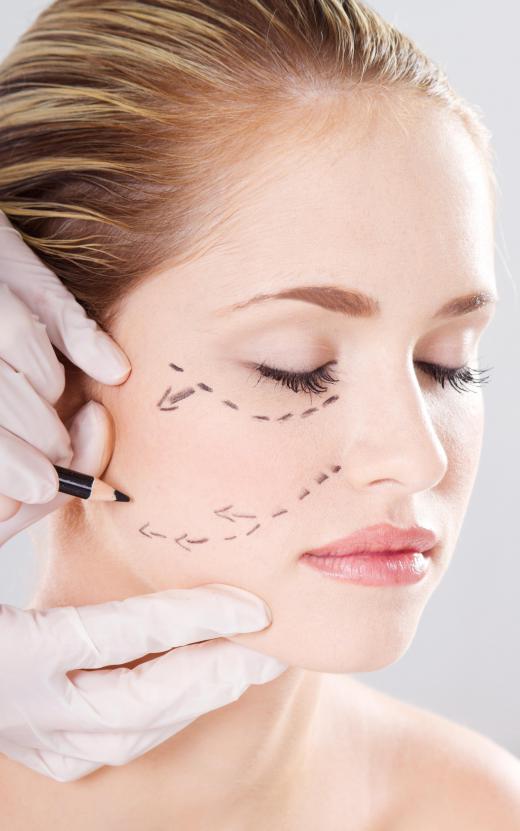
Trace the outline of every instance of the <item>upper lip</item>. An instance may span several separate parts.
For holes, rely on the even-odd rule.
[[[360,553],[395,551],[424,552],[434,547],[438,541],[435,533],[428,529],[417,526],[406,529],[383,523],[359,530],[348,536],[334,541],[318,548],[304,552],[319,556],[333,556],[337,557]]]

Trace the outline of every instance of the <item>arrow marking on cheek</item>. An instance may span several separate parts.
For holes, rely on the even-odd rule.
[[[146,532],[146,529],[150,522],[146,522],[138,531],[147,537],[156,536],[167,538],[167,536],[156,532]],[[223,508],[214,510],[214,513],[221,517],[235,523],[233,518],[225,515],[222,513],[233,507],[233,503]],[[203,538],[201,539],[187,539],[186,541],[190,543],[199,543],[208,542],[210,538]],[[239,518],[256,518],[256,515],[242,514],[235,513],[231,516]],[[324,473],[320,473],[316,480],[320,484],[330,477]],[[192,551],[184,546],[179,541],[188,537],[186,533],[174,540],[187,551]],[[271,515],[272,519],[284,514],[288,513],[288,509],[282,509]],[[303,489],[298,498],[301,500],[311,493],[308,489]],[[250,535],[259,528],[261,524],[257,523],[253,528],[246,532],[246,536]],[[329,468],[334,473],[341,471],[341,465],[334,465]],[[232,536],[224,537],[225,542],[226,541],[238,538],[238,534]]]
[[[325,400],[322,404],[323,407],[327,406],[332,403],[339,399],[339,397],[338,395],[334,395]]]
[[[181,536],[182,537],[175,538],[175,542],[177,543],[183,548],[188,551],[190,551],[190,549],[182,545],[181,544],[179,541],[188,536],[187,535],[186,533]]]
[[[148,522],[139,529],[139,532],[148,537],[153,536],[158,536],[160,537],[167,538],[167,536],[159,533],[157,532],[153,532],[151,531],[148,533],[144,530],[149,523],[150,522]]]
[[[178,409],[177,403],[183,400],[196,391],[193,387],[187,388],[172,396],[171,392],[172,388],[169,386],[161,398],[157,405],[161,411],[170,411]],[[273,419],[269,416],[265,415],[252,415],[251,418],[257,421],[269,422],[273,420],[282,423],[292,418],[294,414],[291,412]],[[300,418],[306,418],[319,411],[319,407],[312,407],[305,410],[300,414]],[[230,408],[237,411],[240,409],[238,405],[232,401],[227,399],[221,399],[221,403]],[[328,406],[339,399],[339,395],[333,395],[326,399],[321,405],[322,408]],[[203,382],[197,382],[197,387],[204,391],[213,392],[213,388]],[[184,372],[183,368],[173,363],[169,363],[169,366],[177,372]],[[167,398],[169,406],[162,405]]]
[[[228,510],[233,506],[231,505],[230,505],[225,508],[214,510],[214,513],[221,517],[222,518],[227,519],[232,522],[236,521],[230,517],[226,516],[221,516],[221,513]]]
[[[169,386],[156,406],[163,411],[178,409],[177,403],[197,392],[193,387],[186,387],[176,393],[172,394],[172,387]],[[256,515],[235,513],[229,516],[225,513],[233,507],[232,503],[224,508],[214,510],[213,513],[222,518],[235,523],[235,518],[256,518]],[[191,551],[179,542],[184,539],[191,544],[207,542],[210,538],[187,539],[187,533],[174,539],[183,549]],[[153,536],[167,538],[166,536],[157,532],[146,531],[149,521],[139,529],[140,533],[149,538]],[[234,410],[239,410],[239,405],[228,399],[221,399],[221,403]],[[319,407],[312,407],[305,410],[300,414],[301,419],[319,411]],[[325,407],[340,399],[338,394],[328,397],[320,406]],[[294,417],[294,413],[290,412],[274,419],[279,422],[284,422]],[[316,484],[321,484],[330,477],[322,471],[315,479]],[[198,388],[204,391],[213,392],[213,388],[203,382],[197,382]],[[312,492],[304,487],[298,495],[298,501],[302,500]],[[252,418],[258,421],[271,421],[271,417],[263,415],[253,415]],[[272,514],[270,518],[275,518],[287,513],[289,509],[282,509]],[[178,372],[184,372],[183,368],[171,362],[169,367]],[[254,532],[262,525],[258,523],[246,533],[246,537]],[[341,465],[335,465],[330,468],[333,474],[341,470]],[[224,540],[236,539],[238,535],[224,537]],[[166,400],[169,406],[163,406]]]
[[[161,406],[164,401],[170,393],[172,388],[170,387],[169,386],[157,404],[157,407],[161,408]]]

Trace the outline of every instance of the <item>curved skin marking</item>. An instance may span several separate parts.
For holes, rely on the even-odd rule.
[[[179,408],[177,404],[197,391],[192,387],[186,387],[178,392],[172,394],[172,387],[169,385],[156,406],[162,411],[171,411]],[[265,415],[252,415],[251,418],[261,421],[276,421],[283,422],[293,417],[294,413],[287,413],[275,419]],[[320,411],[318,407],[312,407],[305,410],[300,414],[299,418],[306,418],[315,413]],[[234,410],[240,410],[239,406],[235,403],[228,399],[222,399],[220,403]],[[320,406],[325,408],[339,399],[339,395],[334,395],[327,398]],[[213,388],[203,382],[197,382],[196,386],[200,389],[207,392],[213,392]],[[184,368],[170,362],[169,366],[173,369],[179,372],[184,372]]]
[[[162,411],[168,411],[179,409],[177,402],[181,402],[196,392],[196,388],[189,386],[184,388],[177,392],[172,392],[172,387],[168,386],[157,406]],[[234,506],[231,504],[227,506],[213,511],[218,517],[233,522],[237,519],[257,519],[256,514],[236,513],[230,515],[226,513]],[[187,551],[192,551],[180,542],[184,540],[192,545],[207,542],[211,539],[207,537],[196,539],[187,539],[187,532],[174,540]],[[167,536],[147,529],[149,521],[138,530],[145,536],[149,538],[153,536],[167,538]],[[305,410],[300,414],[300,418],[306,418],[319,411],[319,407],[312,407]],[[220,403],[234,410],[239,410],[239,405],[228,399],[222,399]],[[321,404],[322,408],[328,406],[339,399],[339,395],[332,395]],[[213,392],[213,388],[203,382],[198,382],[195,386],[206,392]],[[315,480],[319,486],[330,477],[321,471]],[[312,492],[308,489],[303,487],[297,498],[300,502]],[[290,412],[273,420],[284,422],[294,417],[294,413]],[[252,418],[259,421],[272,421],[271,417],[264,415],[253,415]],[[288,513],[288,509],[284,508],[270,515],[272,519]],[[260,528],[261,523],[257,522],[251,529],[245,532],[246,537]],[[169,367],[178,372],[184,372],[184,368],[170,362]],[[333,474],[341,470],[341,465],[334,465],[329,468]],[[237,539],[239,535],[225,536],[223,540],[230,540]]]
[[[216,509],[212,512],[221,518],[235,523],[237,519],[257,519],[257,515],[253,514],[239,513],[234,513],[229,516],[225,513],[234,507],[232,503],[224,508]],[[175,542],[188,551],[192,551],[179,541],[186,539],[189,544],[209,542],[210,538],[206,537],[199,539],[187,539],[187,532],[181,536],[175,538]],[[150,539],[152,535],[168,539],[166,535],[151,531],[146,529],[150,522],[146,522],[138,531]],[[327,474],[321,472],[315,480],[319,484],[330,478]],[[290,512],[285,508],[271,514],[271,519]],[[311,493],[307,488],[303,488],[297,500],[301,500]],[[248,536],[257,530],[262,524],[258,522],[249,530],[244,533]],[[334,474],[341,470],[341,465],[334,465],[329,468]],[[224,537],[223,540],[230,540],[237,539],[239,535],[235,535]]]

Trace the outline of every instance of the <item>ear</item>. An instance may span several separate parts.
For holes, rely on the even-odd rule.
[[[59,361],[63,364],[65,371],[65,387],[61,396],[53,406],[56,410],[61,421],[66,425],[68,420],[86,403],[92,399],[99,400],[102,385],[97,382],[85,373],[68,359],[57,347],[54,347]]]

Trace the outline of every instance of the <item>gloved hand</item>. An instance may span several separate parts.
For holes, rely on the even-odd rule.
[[[190,589],[173,589],[101,604],[59,607],[45,610],[22,610],[10,605],[0,605],[0,752],[34,770],[61,782],[75,781],[104,765],[123,765],[174,735],[200,716],[239,698],[249,685],[266,683],[278,676],[288,667],[275,659],[224,639],[237,634],[261,630],[271,623],[262,600],[245,590],[222,584],[211,584]],[[127,662],[133,658],[170,649],[181,646],[132,668],[99,669],[93,672],[88,670]]]
[[[253,683],[264,683],[280,675],[288,666],[224,638],[268,627],[263,600],[237,587],[212,584],[191,589],[174,589],[102,604],[35,610],[0,604],[0,753],[63,783],[77,779],[106,764],[122,765],[169,738],[204,713],[237,699]],[[85,372],[103,384],[120,383],[128,377],[130,362],[110,337],[99,328],[57,278],[31,250],[0,211],[0,546],[16,534],[75,497],[59,492],[55,463],[95,476],[101,476],[113,452],[113,421],[101,403],[89,401],[64,426],[52,405],[61,397],[65,384],[64,367],[58,360],[52,344]],[[156,652],[162,652],[183,646],[132,668],[105,668]]]
[[[99,402],[89,402],[77,412],[66,429],[53,406],[62,395],[65,387],[65,369],[57,357],[52,344],[88,375],[105,384],[119,384],[128,377],[131,366],[125,354],[110,337],[97,326],[71,294],[25,243],[4,214],[0,212],[0,545],[20,531],[75,497],[58,492],[58,476],[52,464],[72,467],[73,451],[68,429],[77,437],[82,466],[74,465],[79,471],[97,475],[105,469],[113,450],[113,425],[108,411]]]

